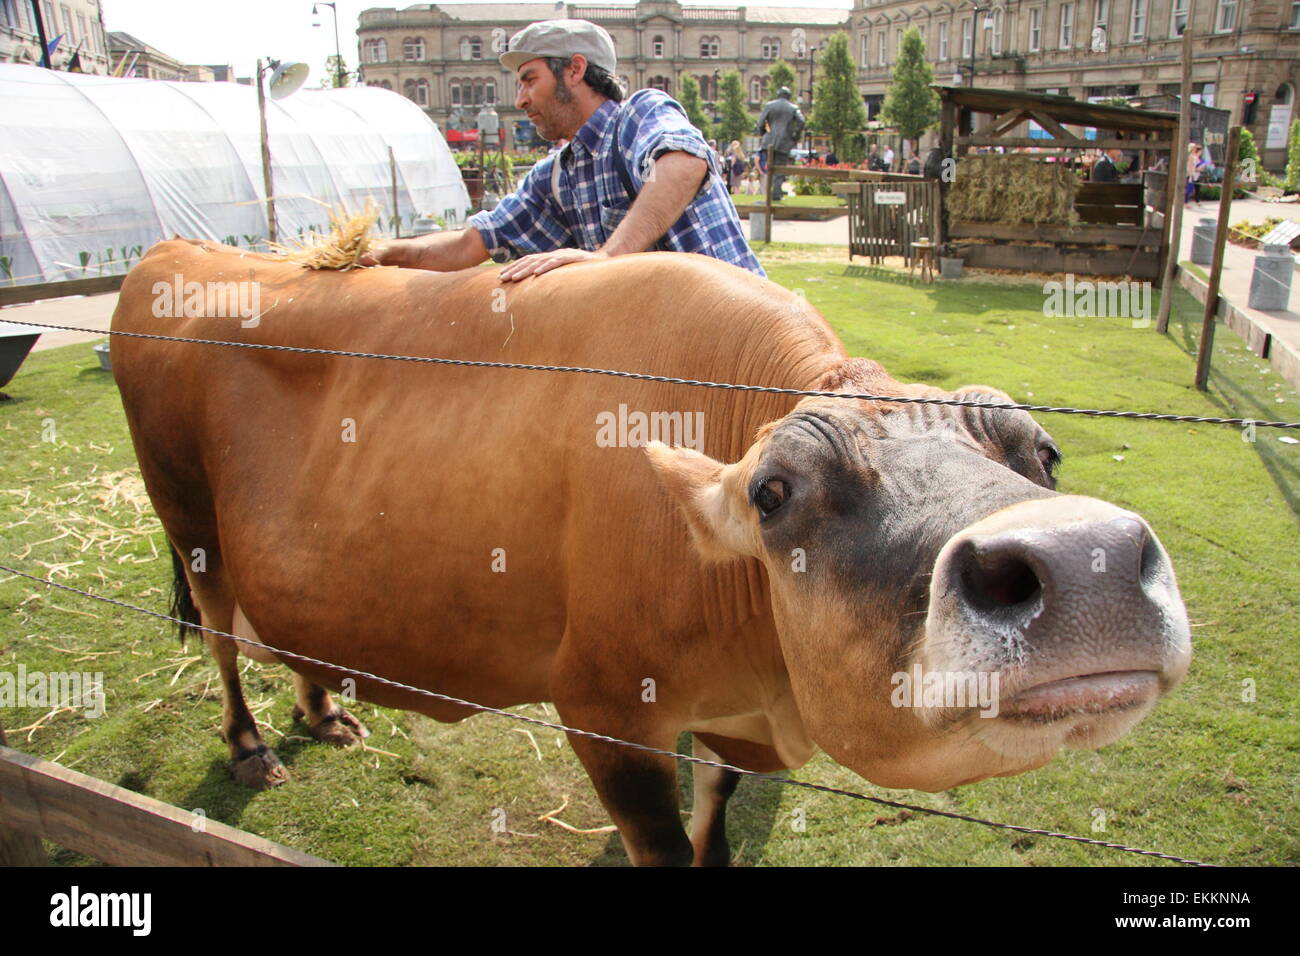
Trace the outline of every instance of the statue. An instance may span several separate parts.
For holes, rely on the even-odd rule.
[[[774,147],[773,164],[786,165],[791,162],[791,151],[797,144],[804,131],[805,119],[796,105],[791,102],[791,90],[783,85],[778,92],[776,98],[765,104],[754,133],[762,136],[759,149],[764,155],[769,144]],[[778,176],[774,183],[772,193],[774,202],[783,199],[784,176]]]

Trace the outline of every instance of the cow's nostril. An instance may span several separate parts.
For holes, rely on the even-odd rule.
[[[972,607],[985,611],[1015,607],[1035,600],[1040,596],[1042,588],[1038,577],[1027,563],[1019,558],[1005,554],[980,554],[971,549],[962,565],[960,580],[962,590],[967,601]]]
[[[1152,583],[1160,576],[1164,563],[1160,549],[1153,535],[1146,535],[1142,548],[1140,557],[1139,578],[1143,583]]]

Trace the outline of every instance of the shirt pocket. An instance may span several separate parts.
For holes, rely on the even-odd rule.
[[[599,209],[601,225],[607,239],[617,228],[626,216],[629,210],[630,206],[615,206],[600,204]]]

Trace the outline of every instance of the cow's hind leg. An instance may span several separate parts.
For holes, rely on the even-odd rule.
[[[221,734],[230,749],[230,770],[235,779],[245,785],[260,789],[276,786],[288,780],[288,774],[275,753],[264,744],[255,721],[244,700],[238,667],[239,644],[227,637],[203,632],[203,636],[218,667],[222,680],[224,702]],[[173,546],[173,584],[172,615],[181,620],[245,637],[256,637],[238,629],[242,616],[237,605],[228,595],[222,581],[219,558],[215,552],[209,555],[208,571],[196,575],[193,583],[178,550]],[[185,637],[188,628],[181,626],[181,638]]]
[[[230,768],[235,780],[247,786],[263,789],[279,785],[288,779],[288,774],[275,753],[264,744],[253,717],[244,700],[238,669],[238,647],[231,639],[209,634],[205,638],[221,673],[224,693],[224,707],[222,735],[229,747],[231,756]]]
[[[693,763],[693,804],[691,838],[694,849],[694,863],[698,866],[729,866],[730,852],[726,833],[725,818],[726,804],[738,785],[740,775],[735,772]],[[693,755],[699,758],[716,762],[726,762],[697,736],[693,737]]]
[[[326,689],[294,672],[297,702],[293,710],[293,720],[304,719],[312,736],[317,740],[342,747],[358,744],[364,738],[369,736],[369,732],[360,721],[344,708],[335,703]]]

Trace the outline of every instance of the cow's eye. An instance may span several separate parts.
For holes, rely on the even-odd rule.
[[[755,505],[765,517],[773,513],[785,502],[789,495],[789,484],[780,478],[769,477],[759,482],[754,488],[752,498]]]
[[[1054,479],[1057,468],[1061,462],[1062,458],[1060,451],[1053,445],[1044,445],[1038,449],[1037,454],[1046,474]]]

